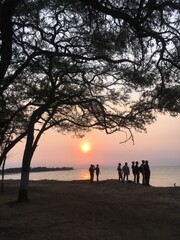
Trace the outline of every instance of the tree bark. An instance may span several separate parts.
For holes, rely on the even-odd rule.
[[[29,181],[30,167],[31,161],[34,151],[33,143],[34,137],[34,124],[33,126],[30,130],[29,128],[29,133],[27,136],[26,146],[25,149],[22,163],[21,178],[20,186],[19,191],[18,202],[24,202],[28,201],[28,195]]]
[[[4,172],[5,166],[6,158],[4,158],[2,166],[2,173],[1,186],[1,193],[4,193]]]
[[[0,25],[2,46],[1,51],[0,71],[0,81],[2,81],[4,77],[10,63],[12,54],[12,36],[13,32],[12,19],[14,12],[17,6],[20,4],[21,0],[16,0],[10,1],[12,0],[7,0],[1,5],[0,18]]]
[[[37,143],[42,132],[40,130],[41,134],[39,135],[37,135],[35,142],[34,139],[34,131],[35,125],[40,117],[44,112],[48,106],[43,106],[36,110],[35,110],[30,120],[28,128],[27,135],[26,144],[23,157],[22,163],[21,180],[20,185],[18,198],[18,202],[25,202],[29,200],[28,197],[29,182],[30,166],[33,155],[35,150],[37,146]]]
[[[27,137],[26,144],[25,148],[22,162],[21,179],[19,191],[18,202],[24,202],[28,201],[28,194],[29,182],[30,166],[32,157],[34,152],[34,148],[33,144],[34,140],[34,129],[35,119],[33,115],[29,124]]]
[[[30,171],[26,170],[28,171],[22,170],[21,175],[21,181],[20,185],[18,198],[18,202],[27,202],[28,200],[28,196],[29,180],[29,175]]]

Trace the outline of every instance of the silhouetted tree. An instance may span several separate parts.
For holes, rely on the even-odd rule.
[[[0,2],[0,52],[1,56],[0,63],[0,120],[1,130],[0,144],[4,144],[9,135],[12,139],[0,159],[0,165],[10,149],[20,140],[26,136],[26,144],[23,159],[22,176],[19,197],[20,202],[27,199],[29,173],[31,160],[39,139],[43,132],[52,127],[59,128],[59,132],[75,132],[75,134],[80,135],[94,127],[110,133],[124,129],[128,130],[132,139],[131,128],[141,131],[145,130],[145,126],[156,120],[156,112],[168,112],[175,117],[180,112],[179,64],[179,1],[134,1],[128,0],[116,1],[80,0],[76,1],[70,0],[36,0],[16,1],[5,0]],[[35,138],[34,131],[38,133]]]
[[[142,108],[144,99],[148,100],[148,104],[152,104],[154,109],[161,112],[167,112],[176,117],[180,111],[180,88],[179,81],[180,59],[180,23],[179,18],[180,4],[179,0],[167,1],[169,0],[143,0],[139,1],[129,0],[124,0],[120,1],[116,0],[80,0],[86,7],[87,15],[91,18],[92,26],[96,20],[104,18],[106,27],[102,28],[98,26],[96,30],[97,38],[97,45],[103,43],[106,49],[108,43],[109,48],[114,54],[114,59],[123,59],[126,57],[133,62],[131,65],[121,66],[121,77],[133,88],[137,91],[142,90],[143,92],[141,100]]]
[[[101,78],[97,77],[96,73],[90,72],[85,71],[85,66],[81,65],[77,67],[77,62],[71,63],[69,59],[63,59],[55,57],[43,57],[40,61],[34,62],[38,70],[38,75],[36,72],[29,74],[28,80],[26,77],[27,72],[21,76],[21,82],[23,81],[27,89],[26,93],[29,97],[29,99],[34,98],[35,99],[29,112],[30,117],[27,130],[27,138],[23,159],[21,182],[18,200],[21,201],[26,201],[28,198],[28,186],[31,161],[41,135],[50,128],[55,127],[59,132],[64,133],[72,132],[77,136],[82,136],[83,133],[95,128],[100,130],[104,130],[109,134],[122,129],[126,129],[132,138],[130,129],[133,127],[143,131],[145,122],[148,123],[153,120],[151,109],[146,109],[146,111],[140,111],[136,110],[131,111],[123,110],[119,111],[120,108],[125,108],[128,102],[124,94],[122,97],[118,90],[118,84],[111,80],[103,79],[101,73]],[[39,76],[41,76],[41,81],[39,81]],[[35,69],[34,65],[31,69]],[[22,80],[26,78],[26,82]],[[117,86],[117,90],[113,88]]]

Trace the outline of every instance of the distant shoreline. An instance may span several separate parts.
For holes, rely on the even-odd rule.
[[[44,167],[33,167],[35,168],[31,168],[30,171],[31,172],[42,172],[57,171],[65,171],[74,170],[74,168],[72,167],[54,167],[50,168]],[[6,174],[14,174],[21,173],[21,169],[23,168],[7,168],[9,169],[5,169],[4,172]],[[2,174],[2,170],[0,170],[0,174]]]

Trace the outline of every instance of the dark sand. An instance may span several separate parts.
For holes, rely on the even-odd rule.
[[[144,186],[131,183],[120,183],[115,180],[110,180],[92,184],[87,181],[72,181],[68,182],[56,181],[30,181],[29,196],[30,200],[26,203],[16,203],[18,194],[19,182],[10,180],[5,182],[5,190],[4,194],[0,194],[0,240],[8,240],[12,239],[23,240],[115,240],[180,240],[180,187],[171,187],[165,188]]]

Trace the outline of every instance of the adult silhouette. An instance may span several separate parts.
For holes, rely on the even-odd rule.
[[[143,159],[142,162],[139,168],[139,170],[142,175],[142,184],[145,184],[145,179],[144,166],[145,162]]]
[[[89,169],[90,175],[90,182],[93,183],[94,179],[94,172],[95,168],[93,164],[91,164]]]
[[[135,178],[134,181],[135,183],[139,183],[140,174],[139,169],[138,163],[139,164],[137,160],[134,167],[134,174]]]
[[[150,184],[149,185],[150,179],[150,170],[149,165],[147,160],[146,159],[144,166],[144,171],[145,181],[145,185],[149,186]]]
[[[119,182],[122,181],[123,181],[122,172],[122,170],[121,163],[118,163],[117,172],[118,170],[118,175],[119,179],[118,177]]]
[[[129,173],[130,175],[130,170],[128,166],[128,164],[126,161],[125,164],[122,169],[123,173],[123,180],[126,181],[124,180],[128,181]]]
[[[132,161],[131,170],[132,168],[133,178],[134,176],[133,181],[135,184],[135,172],[134,171],[135,163],[136,162]]]
[[[99,165],[97,164],[95,169],[97,182],[99,182],[99,178],[100,170]]]

